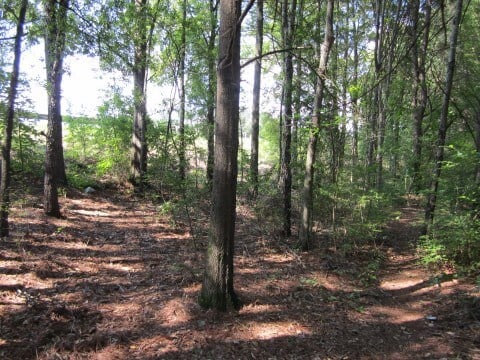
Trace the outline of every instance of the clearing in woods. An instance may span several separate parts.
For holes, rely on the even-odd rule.
[[[207,219],[188,219],[197,224],[195,237],[187,231],[187,221],[175,223],[160,214],[157,206],[148,201],[101,191],[91,195],[71,194],[62,200],[64,219],[54,219],[43,216],[38,197],[30,197],[12,210],[13,235],[0,243],[0,358],[7,359],[480,359],[480,305],[478,289],[472,284],[457,280],[447,274],[440,276],[419,266],[414,245],[418,237],[417,219],[419,214],[417,208],[404,206],[400,217],[388,224],[380,238],[382,242],[375,247],[346,254],[317,248],[307,253],[293,252],[291,244],[277,238],[266,230],[262,219],[256,219],[247,207],[239,206],[236,245],[236,289],[244,304],[238,312],[224,313],[201,309],[196,302],[202,275]]]

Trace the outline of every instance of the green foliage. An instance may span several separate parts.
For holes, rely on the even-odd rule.
[[[92,184],[91,177],[96,176],[110,176],[121,180],[127,178],[128,174],[133,111],[129,100],[122,97],[116,90],[112,96],[98,110],[97,118],[79,117],[75,118],[66,116],[64,119],[65,123],[65,156],[71,166],[67,170],[72,184],[81,187]]]
[[[15,125],[12,140],[12,174],[15,176],[32,176],[38,178],[43,174],[44,152],[44,138],[36,128],[35,126],[19,121],[17,121]]]
[[[260,161],[264,161],[273,164],[277,164],[279,157],[279,129],[278,120],[274,118],[268,114],[262,114],[260,121],[259,143],[259,147]]]
[[[430,233],[422,238],[420,244],[420,249],[422,256],[422,260],[426,265],[437,266],[445,265],[447,263],[453,263],[459,271],[467,273],[478,273],[480,270],[480,244],[479,240],[480,228],[480,220],[467,213],[461,214],[437,214],[437,220],[431,229]]]

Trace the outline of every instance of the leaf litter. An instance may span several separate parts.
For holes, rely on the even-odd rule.
[[[35,205],[12,209],[12,236],[0,242],[0,358],[5,359],[423,359],[480,359],[480,305],[478,289],[470,283],[450,278],[440,283],[431,281],[433,275],[418,264],[411,242],[419,235],[415,224],[416,209],[402,208],[402,215],[390,222],[382,237],[387,241],[373,250],[382,252],[382,261],[372,268],[367,267],[369,248],[365,253],[345,256],[319,243],[308,253],[294,252],[294,240],[279,239],[257,219],[248,205],[239,204],[235,264],[235,288],[244,305],[238,312],[224,313],[199,308],[196,301],[202,281],[204,252],[207,242],[206,229],[191,235],[191,227],[175,224],[150,201],[98,190],[93,194],[76,193],[61,200],[65,219],[47,218]],[[209,223],[206,215],[196,214],[199,227]]]

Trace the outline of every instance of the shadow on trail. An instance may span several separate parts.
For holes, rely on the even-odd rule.
[[[390,359],[460,357],[469,359],[470,350],[480,346],[472,326],[478,320],[458,311],[466,297],[459,293],[418,292],[429,287],[429,277],[412,285],[399,288],[385,288],[382,281],[390,276],[394,286],[397,272],[416,268],[407,242],[414,234],[407,221],[402,228],[389,227],[385,231],[393,260],[387,260],[378,284],[368,287],[359,286],[354,262],[346,272],[326,270],[320,248],[304,254],[294,252],[272,241],[259,241],[258,237],[240,236],[236,246],[236,288],[244,304],[238,312],[224,313],[201,309],[196,302],[202,274],[205,241],[199,240],[200,250],[195,251],[189,236],[171,230],[151,208],[138,215],[130,203],[122,207],[121,202],[109,203],[102,199],[84,206],[89,211],[113,212],[106,216],[78,214],[63,221],[43,219],[46,224],[17,221],[18,234],[25,233],[25,228],[34,229],[29,236],[20,235],[0,244],[0,306],[0,358],[5,359],[266,359]],[[439,316],[435,323],[425,318],[434,311]],[[81,203],[76,202],[74,210],[82,210]]]

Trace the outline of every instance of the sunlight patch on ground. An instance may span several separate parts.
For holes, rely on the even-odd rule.
[[[389,307],[385,306],[377,305],[379,306],[374,306],[369,308],[369,312],[387,320],[389,323],[398,324],[417,321],[424,318],[424,314],[420,312],[414,311],[407,311],[406,309]]]
[[[269,313],[280,312],[284,310],[282,307],[268,304],[264,305],[260,304],[250,304],[252,305],[244,306],[240,311],[240,315],[255,314],[264,315]]]
[[[420,285],[423,281],[423,279],[419,278],[402,278],[402,280],[398,279],[400,278],[394,278],[396,279],[386,280],[381,282],[380,287],[382,289],[387,291],[396,290],[406,289],[414,287]]]
[[[191,320],[191,316],[189,311],[181,299],[176,298],[168,301],[161,310],[160,313],[161,318],[164,319],[165,323],[168,323],[168,326],[177,326],[181,324],[184,324]]]
[[[84,210],[80,209],[78,210],[70,210],[70,212],[77,214],[86,216],[103,217],[108,217],[112,214],[97,210]]]
[[[311,330],[299,324],[292,323],[288,322],[276,322],[274,323],[256,323],[252,324],[249,330],[253,337],[258,339],[267,340],[276,338],[281,337],[292,336],[311,335]]]

